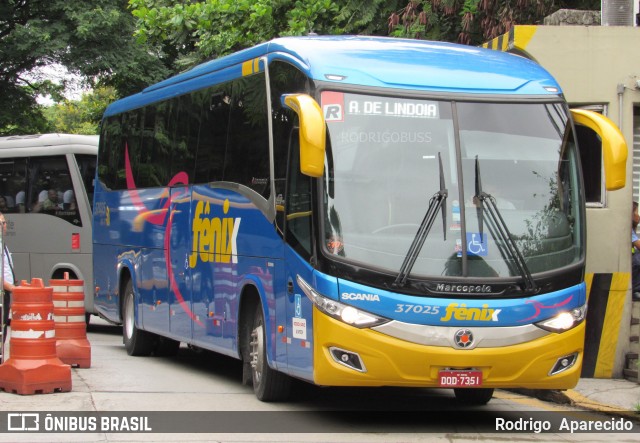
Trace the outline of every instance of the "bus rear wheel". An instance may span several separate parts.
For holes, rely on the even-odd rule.
[[[266,402],[286,400],[290,394],[291,380],[288,376],[277,371],[269,367],[266,354],[266,339],[263,314],[260,303],[258,303],[254,316],[250,339],[250,359],[252,371],[252,379],[255,396],[260,400]]]
[[[127,284],[124,295],[123,314],[123,341],[128,354],[132,356],[146,356],[150,355],[153,349],[153,337],[148,332],[140,330],[136,327],[135,322],[134,293],[131,280]]]
[[[488,403],[491,399],[494,392],[494,388],[455,388],[454,391],[457,400],[461,403],[468,405],[484,405]]]

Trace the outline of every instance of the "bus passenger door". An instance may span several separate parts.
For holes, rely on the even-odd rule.
[[[167,235],[165,239],[165,251],[168,255],[169,260],[168,269],[168,280],[170,291],[169,327],[171,335],[184,339],[192,339],[192,322],[193,316],[191,271],[189,265],[189,255],[191,251],[191,198],[189,186],[170,187],[170,202],[167,223]]]
[[[293,131],[290,153],[289,170],[287,176],[287,185],[284,223],[285,227],[285,240],[287,244],[285,252],[287,294],[286,301],[286,335],[288,368],[290,374],[308,380],[313,380],[313,311],[311,302],[302,291],[297,281],[298,276],[313,285],[313,269],[309,262],[312,255],[313,233],[312,214],[313,214],[311,178],[300,173],[299,150],[297,140],[297,131]]]

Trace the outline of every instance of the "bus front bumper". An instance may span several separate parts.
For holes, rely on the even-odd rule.
[[[440,387],[439,380],[440,370],[467,370],[482,371],[482,385],[475,387],[494,388],[566,389],[574,388],[580,378],[585,332],[585,322],[562,334],[553,333],[527,342],[509,346],[488,348],[462,349],[440,346],[427,346],[406,341],[369,329],[359,329],[328,317],[314,308],[314,382],[319,385],[332,386],[375,386]],[[329,349],[345,351],[350,355],[357,355],[362,364],[362,370],[355,369],[333,357]],[[560,358],[577,353],[577,359],[571,367],[553,375],[549,375]]]

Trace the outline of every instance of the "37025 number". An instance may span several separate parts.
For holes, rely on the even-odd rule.
[[[400,313],[405,313],[426,314],[435,315],[439,314],[439,306],[424,305],[402,304],[397,304],[396,307],[395,312]]]

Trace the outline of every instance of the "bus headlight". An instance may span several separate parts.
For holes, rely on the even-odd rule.
[[[322,295],[317,292],[306,282],[298,275],[297,281],[302,290],[305,294],[320,311],[336,319],[353,326],[360,328],[367,328],[376,326],[388,322],[388,319],[336,301]]]
[[[551,318],[535,324],[538,325],[537,326],[545,330],[553,332],[564,332],[573,328],[580,324],[585,319],[587,308],[587,304],[569,311],[564,311]]]

